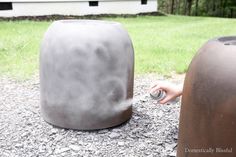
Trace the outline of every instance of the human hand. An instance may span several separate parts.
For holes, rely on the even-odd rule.
[[[172,100],[173,100],[179,96],[182,95],[183,85],[178,86],[170,83],[164,82],[157,82],[156,84],[151,87],[149,91],[150,93],[157,92],[159,90],[163,90],[166,94],[166,95],[163,99],[159,101],[160,104],[164,104]]]

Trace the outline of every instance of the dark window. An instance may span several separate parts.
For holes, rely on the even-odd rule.
[[[98,6],[98,1],[89,1],[89,6],[93,6],[91,7],[95,6]]]
[[[12,3],[10,2],[0,2],[0,10],[12,10],[13,8],[12,7]]]
[[[148,4],[147,3],[147,0],[141,0],[141,4],[144,5]]]

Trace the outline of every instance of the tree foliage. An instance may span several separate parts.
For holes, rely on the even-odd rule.
[[[208,16],[227,17],[236,17],[236,0],[158,0],[159,8],[160,11],[170,14],[176,14],[194,16]]]

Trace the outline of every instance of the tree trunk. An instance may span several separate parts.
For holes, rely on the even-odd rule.
[[[181,0],[177,0],[177,5],[178,11],[177,9],[177,14],[181,14],[180,10],[181,8]]]
[[[234,12],[233,8],[230,8],[230,18],[233,18],[233,10]]]
[[[184,0],[184,15],[187,15],[187,0]]]
[[[195,11],[195,16],[198,16],[198,6],[199,0],[196,0],[196,4],[195,8],[196,6]]]
[[[215,0],[212,1],[213,5],[212,3],[213,7],[213,9],[212,7],[214,13],[216,9],[216,4]]]
[[[223,17],[223,0],[220,0],[219,3],[220,16]]]
[[[188,3],[187,7],[188,5],[188,14],[190,17],[191,13],[192,4],[192,0],[189,0],[187,1]]]
[[[172,0],[171,5],[171,14],[175,13],[174,12],[175,0]]]
[[[225,15],[225,11],[227,4],[228,0],[224,0],[222,6],[223,4],[222,8],[223,6],[222,13],[222,17],[226,16]]]
[[[205,1],[206,7],[206,11],[209,11],[209,3]]]

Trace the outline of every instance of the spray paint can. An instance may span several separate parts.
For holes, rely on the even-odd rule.
[[[150,97],[154,99],[155,100],[159,101],[165,98],[166,94],[166,92],[162,90],[158,90],[150,93]]]

